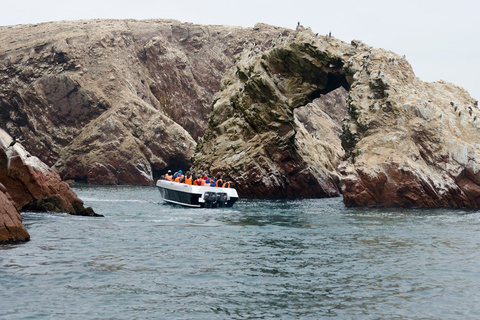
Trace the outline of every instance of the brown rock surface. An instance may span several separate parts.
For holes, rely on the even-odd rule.
[[[339,167],[344,185],[344,201],[347,206],[460,207],[480,207],[480,156],[480,124],[476,118],[480,113],[477,107],[477,102],[463,89],[447,82],[425,83],[416,78],[409,64],[403,58],[375,49],[370,55],[370,61],[365,71],[358,71],[358,77],[369,79],[371,86],[357,87],[350,92],[350,114],[345,132],[350,138],[350,158]]]
[[[325,37],[316,35],[300,26],[293,35],[279,39],[273,48],[263,51],[252,45],[241,53],[234,67],[228,71],[222,81],[222,90],[215,97],[209,128],[198,144],[193,171],[210,171],[212,175],[219,173],[235,182],[235,186],[242,196],[268,198],[326,197],[339,195],[339,176],[336,169],[339,160],[344,154],[339,136],[341,132],[341,124],[346,112],[346,96],[349,85],[343,73],[343,63],[353,50],[349,45],[337,41],[332,45]],[[340,45],[338,58],[321,50]]]
[[[235,65],[222,80],[222,90],[215,98],[209,129],[199,143],[195,157],[195,169],[211,170],[232,178],[243,195],[261,197],[290,197],[331,196],[336,194],[335,184],[340,181],[334,167],[344,154],[334,137],[329,138],[327,134],[335,128],[323,120],[306,117],[303,108],[315,98],[342,86],[349,90],[346,100],[347,114],[344,121],[341,144],[345,151],[344,161],[339,168],[344,202],[348,206],[480,207],[480,124],[478,104],[464,89],[446,82],[425,83],[416,77],[410,65],[404,57],[382,49],[375,49],[358,41],[347,44],[330,36],[319,36],[299,26],[294,34],[278,42],[272,49],[261,52],[245,50]],[[343,116],[330,114],[330,119],[338,121]]]
[[[217,26],[202,26],[170,20],[91,20],[85,21],[44,23],[40,24],[0,27],[0,126],[15,135],[24,137],[26,147],[65,178],[82,182],[108,184],[151,184],[156,176],[170,168],[175,169],[187,167],[195,148],[195,139],[204,134],[211,109],[211,98],[218,89],[223,72],[232,65],[236,53],[241,51],[246,40],[255,41],[260,45],[268,46],[280,33],[289,34],[289,30],[260,24],[253,28]]]
[[[0,183],[0,244],[12,243],[28,241],[30,237],[26,229],[22,223],[21,215],[13,203],[11,198],[3,184]]]
[[[10,196],[11,202],[17,210],[30,211],[45,211],[66,212],[71,214],[92,216],[96,215],[90,207],[84,208],[83,203],[71,189],[68,184],[62,181],[57,173],[53,171],[36,157],[32,156],[18,143],[11,147],[8,146],[12,139],[6,132],[0,129],[0,183],[4,186],[5,190]]]

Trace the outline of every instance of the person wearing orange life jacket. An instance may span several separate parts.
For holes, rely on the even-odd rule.
[[[193,185],[200,186],[201,186],[201,180],[199,175],[196,175],[196,176],[193,182]]]
[[[217,174],[216,178],[216,182],[215,187],[222,187],[224,183],[224,182],[221,178],[220,174]]]
[[[186,172],[185,178],[184,179],[184,183],[187,184],[191,185],[193,184],[193,180],[192,176],[190,172]]]
[[[231,183],[228,178],[226,180],[225,178],[225,183],[223,183],[222,187],[225,188],[231,188]]]
[[[167,170],[169,171],[165,174],[165,178],[171,181],[173,181],[172,177],[173,177],[171,173],[171,170]]]
[[[179,183],[183,183],[184,179],[184,176],[182,170],[179,170],[178,172],[174,174],[174,181]]]

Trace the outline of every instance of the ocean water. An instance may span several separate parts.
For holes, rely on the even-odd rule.
[[[73,188],[85,203],[106,217],[100,218],[80,217],[54,213],[23,213],[23,219],[32,239],[29,243],[0,247],[0,319],[334,319],[480,319],[480,211],[471,210],[369,209],[344,208],[341,198],[287,201],[239,200],[233,208],[211,209],[190,209],[162,203],[155,187],[103,187],[83,186]]]

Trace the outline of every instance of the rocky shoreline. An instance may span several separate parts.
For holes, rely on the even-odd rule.
[[[67,21],[5,27],[0,27],[0,126],[12,135],[24,136],[27,149],[60,174],[63,179],[92,184],[119,184],[150,185],[167,170],[188,167],[196,145],[196,139],[203,135],[208,126],[212,97],[220,89],[220,81],[225,71],[233,65],[236,54],[243,50],[245,40],[267,47],[279,34],[288,35],[292,30],[259,24],[252,28],[228,26],[205,26],[159,19],[142,21],[130,20],[101,20]]]
[[[65,212],[70,214],[96,217],[100,216],[90,207],[85,208],[82,201],[73,191],[66,182],[61,181],[60,176],[37,158],[28,152],[18,143],[11,145],[13,140],[4,130],[0,129],[0,230],[0,243],[13,243],[27,241],[31,238],[22,223],[20,211],[53,212]]]
[[[4,203],[1,221],[11,240],[29,237],[18,223],[21,210],[47,210],[94,215],[61,179],[94,184],[125,184],[150,185],[168,170],[189,169],[229,178],[243,197],[266,198],[303,198],[343,196],[345,206],[437,207],[480,207],[480,124],[478,102],[462,88],[444,81],[426,83],[417,78],[406,58],[387,50],[374,48],[356,40],[346,43],[330,35],[320,35],[300,25],[294,30],[259,24],[252,28],[197,25],[170,20],[89,20],[58,22],[0,28],[0,126],[11,134],[25,138],[24,145],[33,156],[20,146],[7,147],[11,138],[3,131],[2,171],[0,175],[0,201]]]

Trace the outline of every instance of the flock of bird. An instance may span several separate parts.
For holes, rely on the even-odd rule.
[[[477,118],[477,115],[474,115],[473,111],[472,106],[469,105],[468,108],[468,112],[470,116],[474,116],[473,121],[475,122]],[[454,112],[457,112],[458,108],[458,107],[452,100],[450,103],[451,107],[455,108],[454,109]],[[458,116],[461,117],[462,113],[461,109],[460,111],[459,109]]]

